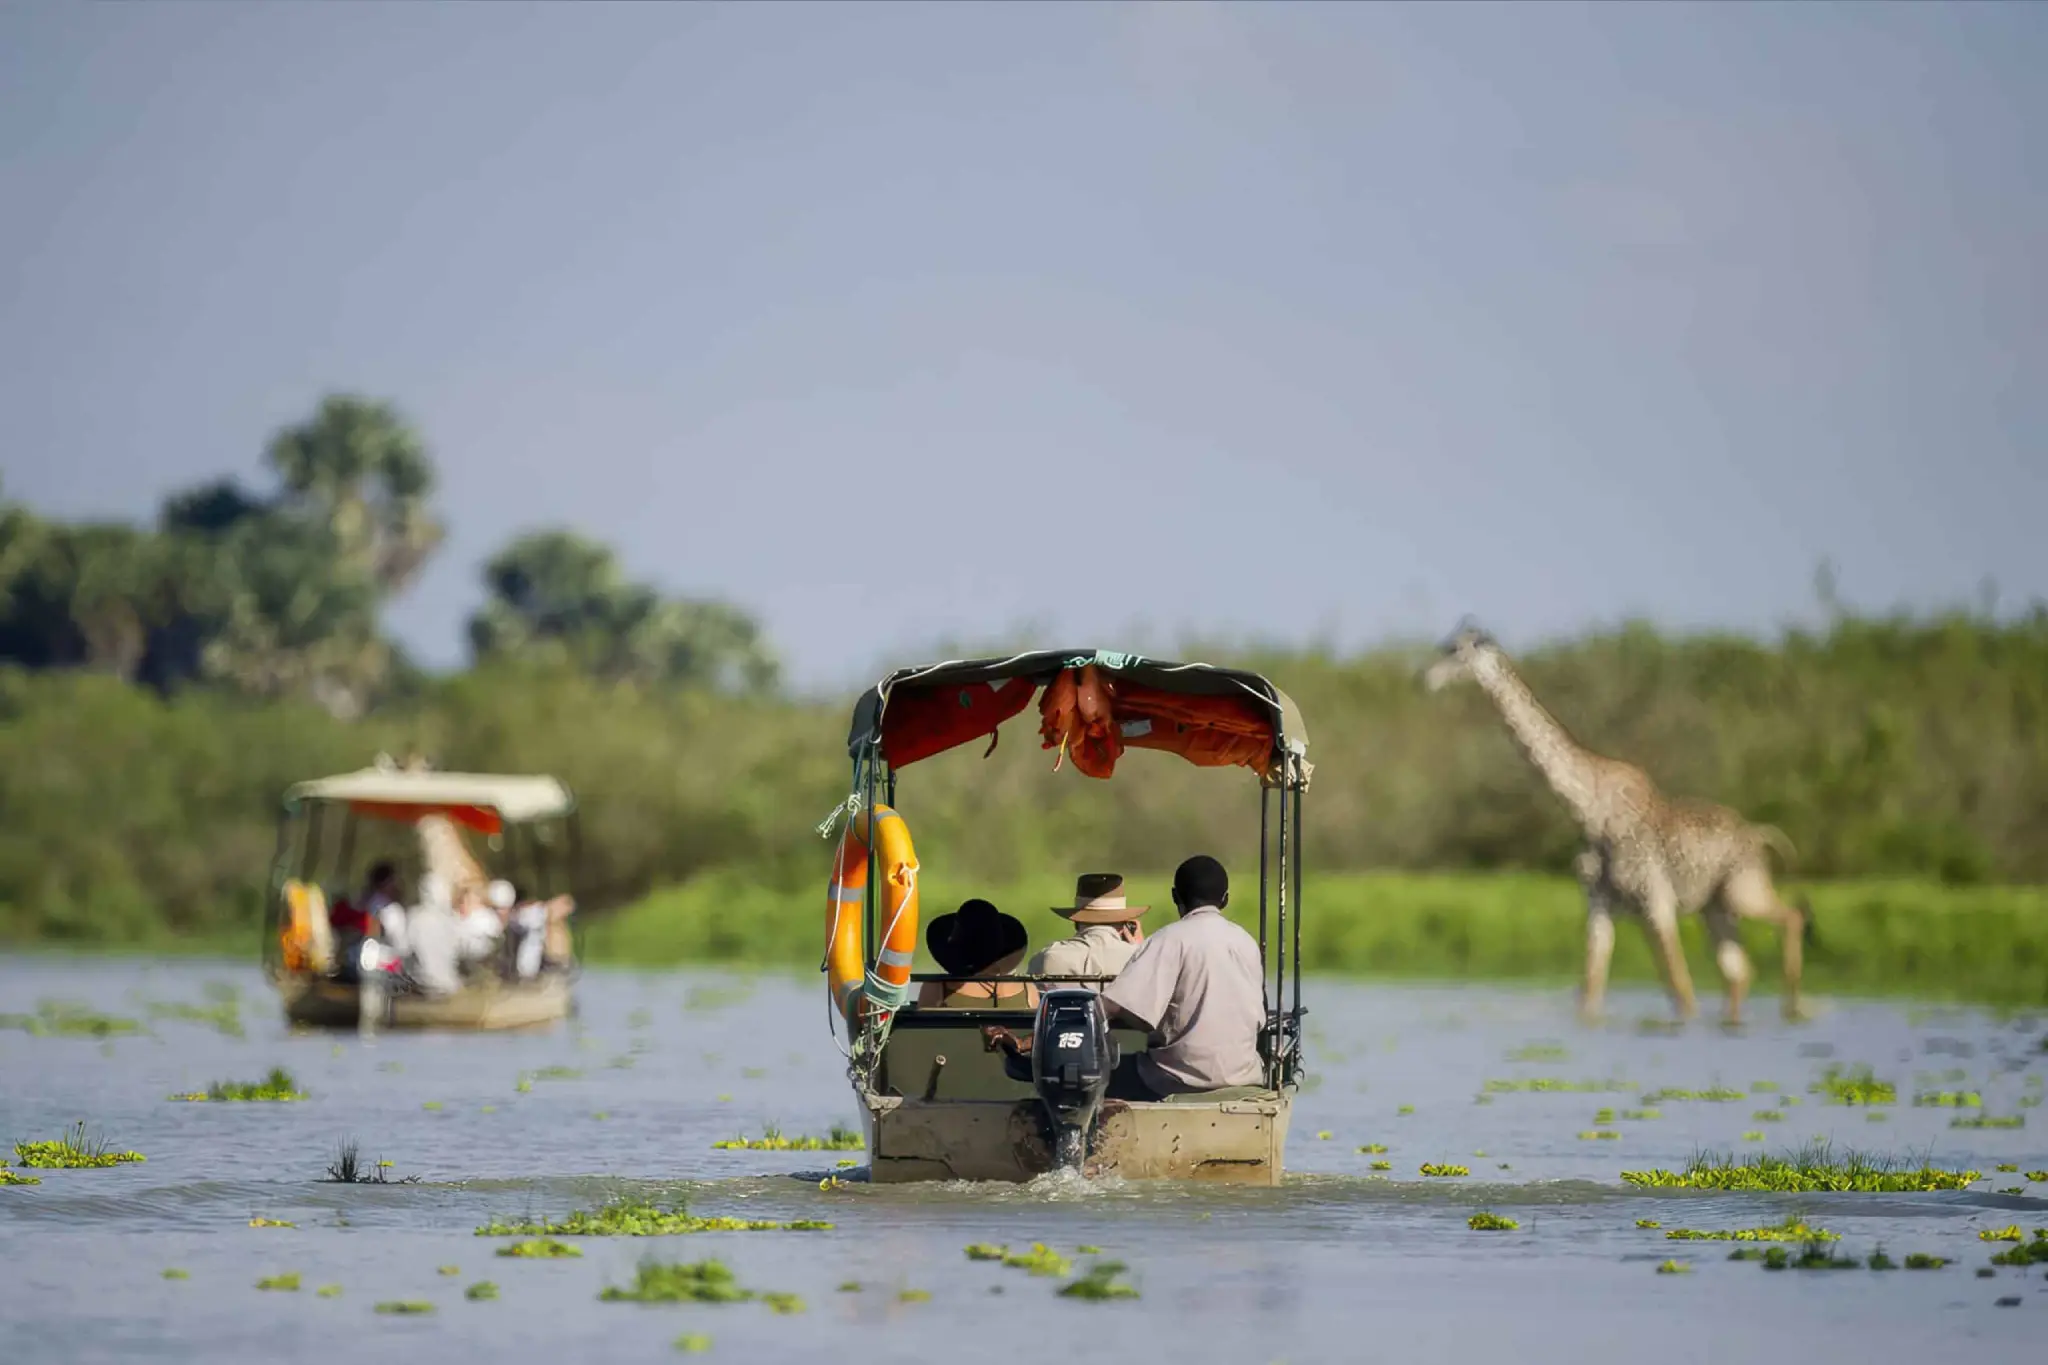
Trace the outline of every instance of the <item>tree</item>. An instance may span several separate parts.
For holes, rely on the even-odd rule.
[[[565,530],[547,530],[520,536],[491,560],[483,570],[489,598],[468,624],[473,653],[479,662],[508,659],[567,667],[604,679],[729,690],[773,687],[780,670],[754,619],[726,603],[697,599],[665,599],[653,588],[627,580],[611,549]]]
[[[385,594],[394,594],[410,584],[445,533],[427,507],[434,483],[434,471],[419,437],[390,404],[349,394],[327,395],[312,420],[274,435],[265,458],[284,486],[278,506],[327,523],[343,557],[368,570]]]

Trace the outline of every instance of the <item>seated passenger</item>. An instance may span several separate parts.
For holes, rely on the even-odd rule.
[[[501,887],[505,908],[511,905],[511,885],[503,880],[491,882],[487,889],[471,885],[464,888],[458,910],[461,927],[461,958],[466,963],[482,962],[494,956],[503,940],[505,928],[505,916],[498,907]]]
[[[1075,934],[1045,946],[1031,961],[1029,974],[1054,978],[1070,973],[1079,977],[1112,977],[1118,974],[1145,939],[1138,921],[1150,906],[1127,906],[1122,875],[1111,873],[1084,874],[1078,878],[1073,906],[1051,908],[1080,927]],[[1100,982],[1050,980],[1047,987],[1064,986],[1100,990]]]
[[[400,901],[400,885],[396,869],[390,861],[379,861],[370,868],[359,906],[355,907],[361,913],[360,929],[366,936],[376,938],[402,954],[405,946],[404,908]]]
[[[1028,946],[1028,932],[1020,920],[1001,912],[987,900],[968,899],[954,912],[936,917],[927,928],[927,949],[943,970],[955,978],[1009,974],[1022,959]],[[922,984],[917,1002],[921,1008],[964,1008],[1035,1009],[1039,1000],[1036,989],[1030,983],[998,982],[950,979]]]
[[[428,994],[451,994],[460,989],[459,965],[462,941],[462,924],[449,900],[449,889],[444,879],[431,873],[420,878],[420,903],[406,915],[409,973],[416,984]]]

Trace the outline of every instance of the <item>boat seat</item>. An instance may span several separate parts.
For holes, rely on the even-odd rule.
[[[1031,1098],[1031,1085],[1008,1077],[1002,1051],[987,1049],[979,1031],[991,1023],[1021,1034],[1029,1031],[1034,1016],[1030,1012],[1012,1009],[949,1008],[908,1009],[895,1017],[876,1077],[877,1090],[913,1099],[923,1099],[938,1056],[945,1056],[932,1097],[938,1099],[1011,1100]],[[1145,1050],[1148,1036],[1137,1029],[1115,1028],[1120,1056]]]

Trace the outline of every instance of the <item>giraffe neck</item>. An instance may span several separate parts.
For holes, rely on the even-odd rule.
[[[452,820],[442,815],[428,815],[420,818],[416,826],[422,853],[424,870],[442,877],[452,896],[456,895],[466,886],[482,886],[486,879],[482,869],[472,856]]]
[[[1556,795],[1567,805],[1582,828],[1591,833],[1603,824],[1603,816],[1595,800],[1596,786],[1593,757],[1537,699],[1504,656],[1497,651],[1487,651],[1475,661],[1473,671],[1477,681],[1495,703],[1520,748]]]

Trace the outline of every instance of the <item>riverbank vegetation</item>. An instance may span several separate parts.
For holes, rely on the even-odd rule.
[[[578,791],[584,821],[578,897],[599,956],[640,961],[814,961],[826,847],[811,826],[846,794],[844,735],[851,692],[808,696],[789,689],[759,623],[712,593],[679,596],[633,579],[605,546],[549,529],[514,538],[484,564],[466,668],[436,676],[413,666],[383,632],[383,615],[437,551],[442,518],[428,445],[388,403],[338,394],[267,442],[260,482],[218,481],[171,494],[149,525],[61,522],[0,502],[0,942],[254,949],[274,850],[271,813],[289,782],[415,751],[446,768],[554,772]],[[2038,1002],[2048,991],[2048,605],[2001,613],[1989,603],[1926,615],[1859,616],[1827,590],[1815,624],[1766,639],[1662,632],[1639,622],[1533,648],[1517,659],[1536,692],[1589,746],[1643,765],[1667,791],[1726,802],[1787,832],[1798,851],[1789,881],[1819,912],[1808,968],[1817,990],[1888,989]],[[1308,968],[1393,975],[1570,976],[1581,947],[1577,890],[1564,876],[1578,835],[1473,688],[1428,696],[1415,681],[1429,641],[1350,651],[1196,641],[1164,651],[1260,668],[1301,703],[1317,769],[1307,801]],[[1109,784],[1053,770],[1026,715],[1009,723],[993,756],[974,744],[906,770],[900,795],[926,869],[928,906],[985,893],[1013,912],[1069,900],[1076,869],[1118,867],[1164,906],[1163,871],[1195,848],[1216,852],[1248,883],[1256,861],[1256,787],[1247,778],[1137,751]],[[1647,976],[1648,956],[1623,933],[1618,974]],[[1778,955],[1761,933],[1750,942],[1767,979]],[[400,838],[375,852],[417,865]]]

